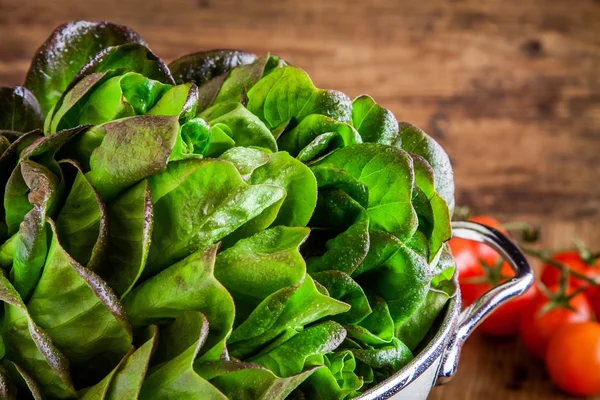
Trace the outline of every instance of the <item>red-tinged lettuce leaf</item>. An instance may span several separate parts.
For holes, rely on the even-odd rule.
[[[26,77],[25,86],[32,91],[39,101],[44,114],[47,114],[82,67],[92,60],[97,54],[108,47],[114,46],[126,43],[136,43],[145,44],[142,38],[136,33],[127,27],[106,22],[96,22],[78,21],[64,24],[58,27],[37,51],[32,60],[31,65]]]
[[[0,133],[0,156],[10,147],[11,143],[11,142],[8,138],[8,137],[3,134]]]
[[[17,234],[11,275],[14,286],[24,300],[28,299],[35,287],[41,275],[46,258],[47,250],[47,240],[46,218],[54,206],[58,196],[58,188],[59,178],[43,166],[29,160],[24,160],[19,165],[23,181],[28,187],[27,198],[32,208],[24,217]]]
[[[2,365],[0,365],[0,398],[7,400],[15,400],[17,395],[17,388],[15,384],[11,378],[7,369]]]
[[[363,290],[357,282],[352,279],[349,275],[341,271],[333,270],[311,273],[311,277],[326,288],[330,296],[351,306],[351,308],[348,312],[334,316],[332,319],[342,324],[357,324],[368,316],[372,311],[367,298]]]
[[[300,282],[304,277],[306,269],[305,263],[299,251],[299,247],[306,239],[309,232],[308,228],[279,226],[259,232],[252,236],[241,240],[231,247],[223,251],[217,256],[215,268],[215,276],[227,289],[235,301],[236,317],[238,321],[243,321],[259,303],[272,293]]]
[[[230,399],[243,400],[272,400],[285,399],[295,389],[310,376],[314,373],[317,368],[309,368],[298,374],[287,377],[279,377],[268,369],[254,364],[235,361],[198,362],[195,366],[195,370],[212,384]]]
[[[44,393],[59,398],[67,398],[76,396],[69,370],[69,361],[54,344],[50,336],[35,323],[19,295],[5,276],[0,272],[0,298],[4,303],[4,314],[0,326],[3,339],[6,344],[7,358],[15,362],[30,376],[38,382]]]
[[[287,151],[292,155],[306,162],[335,149],[360,143],[362,142],[359,132],[349,124],[324,115],[316,114],[306,116],[296,127],[291,130],[282,134],[277,141],[280,150]],[[333,134],[333,136],[322,136],[326,134]]]
[[[422,156],[430,165],[434,172],[434,184],[435,190],[445,201],[452,215],[455,206],[454,191],[454,180],[452,167],[449,157],[440,144],[420,129],[410,124],[401,122],[399,125],[399,135],[397,141],[393,144],[408,152]]]
[[[0,198],[4,207],[0,207],[0,241],[4,239],[4,237],[9,235],[8,229],[5,220],[6,213],[5,206],[5,192],[7,187],[7,183],[12,173],[23,150],[36,140],[42,136],[41,132],[37,131],[32,131],[15,138],[10,145],[0,156]],[[17,230],[13,228],[13,233]]]
[[[352,107],[352,124],[360,134],[364,142],[379,143],[381,144],[392,145],[397,138],[399,130],[398,123],[392,112],[387,109],[380,106],[369,96],[365,95],[361,95],[353,100]]]
[[[100,125],[89,130],[82,136],[81,140],[94,139],[100,141],[92,151],[89,161],[90,170],[87,175],[90,181],[104,200],[108,201],[112,199],[126,188],[150,176],[160,173],[166,169],[168,158],[174,146],[179,130],[178,118],[173,116],[136,116]]]
[[[17,86],[13,88],[5,87],[0,87],[0,133],[4,130],[23,133],[43,128],[44,117],[39,103],[34,95],[26,87]]]
[[[146,329],[151,336],[137,349],[131,349],[129,353],[125,355],[121,361],[113,370],[94,386],[81,390],[78,394],[82,400],[106,400],[137,399],[139,394],[148,369],[152,353],[156,347],[158,336],[158,329],[155,325]]]
[[[246,184],[234,166],[230,162],[212,159],[198,160],[191,159],[169,163],[167,170],[160,174],[153,175],[149,180],[154,208],[155,225],[162,227],[153,231],[147,266],[142,276],[147,277],[156,273],[200,249],[204,249],[211,245],[232,235],[236,235],[238,239],[249,236],[268,227],[276,217],[276,207],[271,213],[273,206],[280,205],[285,195],[285,190],[277,186],[268,184],[254,185]],[[245,227],[243,235],[239,234],[238,230]],[[268,219],[262,218],[264,213],[268,213]],[[257,218],[260,223],[253,223]]]
[[[341,148],[320,160],[317,164],[329,164],[343,169],[368,188],[368,205],[367,210],[370,221],[370,230],[379,230],[389,232],[402,240],[409,239],[418,228],[418,221],[416,213],[412,205],[412,196],[414,181],[413,163],[409,154],[402,150],[389,146],[367,143]]]
[[[233,332],[228,341],[230,354],[235,357],[244,358],[253,354],[287,330],[292,329],[298,330],[308,324],[324,317],[347,312],[351,307],[347,304],[339,301],[319,291],[313,280],[309,275],[305,275],[304,280],[297,284],[280,290],[270,295],[258,305],[245,321],[240,324]]]
[[[227,73],[237,66],[250,64],[257,60],[256,55],[238,50],[212,50],[194,53],[183,56],[171,62],[168,66],[177,84],[193,82],[197,85],[201,86],[218,76]]]
[[[108,264],[112,267],[103,270],[103,277],[119,297],[123,297],[131,290],[140,277],[146,264],[154,225],[152,197],[148,183],[144,180],[125,192],[108,206],[108,216],[109,226],[107,258]]]
[[[88,130],[90,126],[79,126],[72,129],[63,130],[52,135],[40,137],[22,151],[21,159],[30,159],[39,163],[46,167],[56,175],[62,178],[62,172],[57,159],[61,158],[59,154],[64,147],[68,146],[70,142]]]
[[[130,71],[136,72],[150,79],[159,81],[163,83],[174,85],[175,82],[168,68],[160,58],[156,55],[146,46],[140,43],[132,42],[106,48],[98,53],[85,65],[82,68],[74,79],[69,85],[71,87],[83,77],[96,72],[103,72],[116,69],[124,69]]]
[[[61,245],[70,256],[80,264],[85,266],[91,270],[102,275],[101,269],[107,244],[108,229],[106,208],[102,200],[77,163],[70,161],[63,161],[62,166],[74,170],[75,176],[70,186],[70,191],[55,222],[57,231],[61,241]]]
[[[139,396],[141,400],[159,398],[164,399],[193,400],[202,399],[229,400],[225,395],[194,371],[194,362],[198,357],[209,333],[209,323],[201,313],[196,311],[189,311],[182,314],[169,325],[160,329],[158,347],[154,358],[159,364],[152,368],[144,382]]]
[[[312,114],[321,114],[342,122],[349,122],[351,118],[351,100],[343,93],[329,90],[317,89],[304,71],[292,66],[285,66],[274,70],[259,81],[248,93],[248,109],[265,123],[269,129],[273,130],[292,120],[300,121],[305,117]]]
[[[303,371],[312,358],[331,352],[338,348],[342,343],[346,336],[346,332],[342,326],[333,321],[326,321],[310,327],[299,333],[277,347],[267,352],[262,353],[250,360],[253,363],[267,368],[278,376],[285,377],[292,376]]]
[[[210,326],[209,334],[203,353],[204,359],[219,359],[225,348],[225,342],[232,329],[234,317],[234,305],[233,300],[225,288],[214,276],[214,265],[218,244],[205,250],[194,253],[183,260],[171,266],[152,278],[141,284],[123,298],[123,304],[133,325],[140,326],[156,323],[163,323],[181,316],[188,311],[195,311],[202,312],[206,317]]]
[[[254,85],[265,75],[281,64],[281,60],[277,57],[267,54],[250,64],[237,66],[230,71],[223,83],[215,99],[215,103],[232,101],[239,102],[243,102],[243,98]]]
[[[13,388],[14,399],[23,398],[32,398],[35,400],[42,400],[43,398],[41,389],[38,383],[22,368],[17,364],[8,360],[4,360],[0,366],[0,375],[4,374],[5,377],[12,378],[13,382],[16,381],[16,388]],[[8,394],[5,398],[2,389],[0,389],[0,397],[4,399],[11,399],[11,394]],[[1,387],[4,383],[0,383]]]
[[[68,358],[74,367],[71,371],[78,376],[80,384],[88,384],[99,381],[94,379],[109,372],[131,348],[132,336],[131,329],[124,309],[108,285],[97,275],[74,260],[61,245],[54,223],[49,220],[53,235],[41,278],[27,304],[27,308],[33,320],[48,333],[54,343]],[[56,283],[60,281],[60,291],[56,290]]]

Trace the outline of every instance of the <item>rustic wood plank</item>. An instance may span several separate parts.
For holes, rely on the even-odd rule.
[[[543,226],[543,245],[565,247],[574,233],[600,248],[600,184],[600,47],[600,0],[428,0],[371,0],[367,2],[300,0],[249,1],[237,0],[169,0],[40,1],[0,0],[0,85],[21,84],[33,53],[57,24],[74,19],[108,20],[129,25],[143,35],[155,51],[167,61],[196,50],[215,48],[240,48],[258,53],[273,52],[306,69],[318,86],[339,89],[353,96],[366,92],[395,113],[398,119],[414,123],[438,138],[448,151],[455,167],[458,203],[471,206],[478,212],[492,213],[506,219],[523,219]],[[544,378],[541,367],[531,362],[515,343],[490,343],[477,336],[467,344],[457,379],[449,386],[435,390],[431,399],[563,399]]]

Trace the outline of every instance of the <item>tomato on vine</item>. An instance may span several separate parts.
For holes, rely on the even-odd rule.
[[[530,302],[524,307],[521,317],[520,332],[523,343],[527,349],[535,358],[544,359],[552,336],[561,326],[569,324],[593,321],[593,315],[591,307],[585,296],[579,291],[574,291],[567,289],[565,284],[559,286],[554,284],[546,289],[544,286],[534,289],[534,295]]]
[[[588,322],[584,323],[568,324],[561,327],[555,332],[550,340],[545,361],[548,373],[558,387],[569,394],[577,396],[588,396],[600,393],[600,323]]]

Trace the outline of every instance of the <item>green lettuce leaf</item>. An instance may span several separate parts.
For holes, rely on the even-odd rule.
[[[274,70],[258,82],[248,93],[248,109],[257,116],[272,130],[287,124],[290,120],[300,121],[305,117],[312,114],[321,114],[343,122],[349,122],[351,117],[351,101],[347,96],[340,92],[316,88],[306,73],[298,68],[290,66],[286,66]]]
[[[321,160],[316,164],[330,164],[345,170],[362,184],[366,185],[369,191],[369,195],[367,211],[370,218],[370,229],[390,232],[402,240],[410,238],[416,230],[418,226],[417,216],[411,202],[414,179],[412,160],[408,154],[403,151],[392,147],[376,144],[367,143],[342,148],[332,153]]]
[[[114,366],[130,349],[132,337],[131,329],[123,308],[109,286],[94,273],[75,261],[64,249],[60,243],[54,223],[50,221],[52,232],[52,239],[41,277],[27,304],[27,308],[33,320],[48,333],[54,343],[76,368],[72,371],[86,381],[111,370]],[[57,291],[55,286],[56,282],[61,282],[61,290]]]
[[[192,311],[202,312],[207,318],[210,328],[205,350],[209,352],[203,356],[208,359],[218,359],[224,350],[225,342],[233,326],[234,314],[234,305],[233,300],[225,288],[214,276],[214,267],[216,254],[218,246],[214,245],[206,250],[196,252],[141,284],[123,298],[123,304],[134,326],[143,326],[156,323],[162,323],[182,316],[185,312]]]
[[[360,135],[352,126],[346,123],[324,115],[316,114],[311,114],[302,119],[298,125],[288,132],[284,132],[277,140],[278,145],[281,150],[289,152],[291,155],[296,156],[302,161],[308,161],[333,150],[337,148],[348,146],[362,142]]]
[[[397,140],[394,145],[401,148],[410,153],[413,153],[421,156],[427,161],[434,171],[434,184],[435,190],[445,201],[448,206],[451,216],[455,207],[454,190],[454,181],[453,172],[449,157],[442,147],[432,138],[418,128],[407,123],[399,123],[399,135]]]
[[[266,400],[285,399],[296,388],[310,376],[313,374],[316,368],[308,369],[298,374],[287,377],[279,377],[268,369],[253,364],[234,361],[218,361],[214,362],[206,362],[195,365],[195,370],[202,376],[210,380],[211,383],[230,399],[243,400]]]
[[[272,371],[277,375],[283,377],[291,376],[299,373],[303,371],[307,363],[315,356],[325,354],[334,350],[343,342],[346,336],[346,332],[342,326],[333,321],[326,321],[308,328],[304,330],[272,350],[261,354],[251,359],[252,363],[265,367]]]
[[[144,180],[125,192],[107,207],[108,221],[108,245],[107,256],[108,262],[113,268],[103,271],[103,277],[115,292],[121,298],[129,292],[140,278],[146,264],[154,225],[152,198],[147,180]]]
[[[184,400],[210,399],[221,400],[228,400],[225,395],[194,371],[193,365],[208,336],[209,324],[200,312],[189,311],[184,313],[168,326],[160,329],[159,335],[160,339],[155,355],[161,362],[150,370],[139,395],[140,400],[159,398],[163,399]]]
[[[287,330],[300,330],[304,326],[321,318],[346,312],[350,309],[349,305],[334,299],[320,292],[310,276],[306,275],[302,282],[280,290],[270,295],[258,305],[245,321],[240,324],[233,332],[228,342],[230,354],[235,357],[246,357],[252,354]]]
[[[170,163],[167,171],[152,176],[149,181],[154,207],[155,224],[162,227],[154,230],[146,268],[143,276],[149,276],[180,260],[199,249],[207,247],[235,233],[236,230],[260,216],[273,205],[280,204],[285,195],[285,190],[275,185],[247,185],[233,165],[225,161],[212,160],[189,160]],[[269,226],[277,214],[261,224],[247,230],[244,236],[249,236]]]
[[[4,275],[0,271],[0,298],[4,303],[4,314],[0,325],[3,339],[6,344],[7,356],[19,364],[29,375],[33,376],[47,394],[61,398],[75,397],[75,391],[69,369],[69,361],[54,344],[50,336],[35,323],[18,293]]]
[[[219,103],[197,115],[206,121],[212,126],[218,124],[226,125],[236,146],[251,146],[263,148],[272,152],[277,152],[277,145],[275,139],[265,124],[240,103],[224,102],[226,103]]]
[[[306,270],[305,263],[299,251],[299,247],[306,239],[309,232],[308,228],[278,226],[260,232],[248,238],[239,240],[235,245],[219,254],[216,259],[215,274],[216,278],[224,285],[235,300],[237,318],[242,320],[263,300],[271,294],[300,282],[304,277]]]
[[[354,99],[352,105],[352,124],[360,134],[364,142],[381,143],[381,144],[392,145],[398,136],[399,128],[396,119],[391,111],[380,106],[369,96],[363,95]]]

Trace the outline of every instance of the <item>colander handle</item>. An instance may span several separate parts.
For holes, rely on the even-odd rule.
[[[491,289],[482,296],[473,304],[465,309],[460,315],[456,332],[450,340],[442,360],[436,384],[441,385],[448,383],[456,372],[462,346],[473,331],[498,307],[513,298],[522,295],[532,284],[534,279],[532,269],[524,256],[520,251],[506,236],[494,229],[477,223],[460,221],[452,223],[453,237],[461,238],[487,244],[498,252],[501,256],[515,271],[515,276],[509,280]]]

